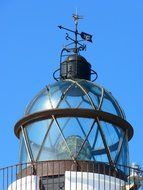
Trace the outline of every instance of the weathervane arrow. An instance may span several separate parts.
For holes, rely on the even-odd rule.
[[[82,39],[87,41],[92,42],[92,35],[84,32],[79,33],[78,31],[77,34],[81,36]],[[76,32],[72,30],[64,27],[61,25],[58,26],[59,29],[63,29],[67,31],[69,31],[73,33],[74,33]]]
[[[58,26],[59,29],[63,29],[70,32],[75,33],[75,31],[64,27],[61,25]],[[77,32],[78,36],[79,35],[81,34]]]

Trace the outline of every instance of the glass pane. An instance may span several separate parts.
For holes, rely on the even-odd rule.
[[[59,126],[57,126],[55,122],[52,125],[49,132],[43,147],[42,150],[39,160],[53,160],[72,159],[72,157],[76,157],[78,155],[78,158],[78,159],[89,160],[91,159],[91,150],[89,141],[87,140],[84,145],[82,149],[81,151],[81,149],[83,142],[84,142],[87,135],[94,120],[93,119],[81,118],[58,118],[56,119],[57,121]],[[78,154],[79,152],[80,150],[80,152],[79,156]]]
[[[42,149],[42,151],[39,158],[40,162],[42,160],[54,160],[71,159],[71,157],[69,153],[69,151],[62,135],[55,122],[53,122],[49,132],[47,136],[46,140]]]
[[[67,81],[66,82],[60,81],[56,83],[46,88],[45,88],[37,95],[36,96],[30,103],[27,109],[25,114],[29,114],[43,110],[50,109],[53,107],[54,108],[56,108],[59,102],[62,95],[62,93],[64,93],[67,88],[71,85],[71,82]]]
[[[106,152],[103,141],[101,136],[100,131],[98,128],[97,122],[94,126],[94,127],[91,134],[90,134],[88,139],[91,145],[92,149],[92,158],[94,158],[94,160],[101,162],[108,162],[108,160]]]
[[[30,114],[35,112],[44,110],[49,109],[56,108],[57,106],[61,108],[86,108],[93,109],[95,108],[91,105],[94,104],[96,108],[98,108],[101,101],[101,90],[102,88],[96,85],[89,81],[81,80],[77,80],[76,82],[81,86],[80,88],[77,84],[70,81],[60,81],[53,84],[44,89],[32,100],[27,109],[26,114]],[[102,110],[119,116],[124,118],[123,112],[122,111],[117,102],[109,92],[104,89],[104,96],[103,103],[101,109]]]
[[[124,140],[121,152],[120,153],[119,158],[117,163],[120,165],[123,165],[128,166],[129,164],[128,148],[128,143],[127,136]]]
[[[125,119],[126,119],[126,117],[124,111],[120,106],[118,102],[112,95],[112,93],[109,93],[107,90],[106,92],[109,96],[115,108],[118,115],[119,116]]]
[[[79,83],[86,91],[91,98],[97,108],[98,108],[100,102],[101,94],[101,88],[90,82],[88,82],[84,80],[83,81],[79,81]]]
[[[58,82],[51,86],[50,86],[49,90],[50,89],[49,93],[50,95],[51,101],[53,108],[59,107],[60,104],[62,99],[64,96],[64,95],[68,89],[72,85],[71,82],[67,81],[60,81]]]
[[[101,122],[102,126],[102,129],[105,135],[106,135],[106,139],[107,145],[109,148],[111,154],[112,160],[115,160],[116,156],[118,152],[118,148],[120,145],[120,140],[121,142],[123,137],[123,133],[122,129],[121,129],[116,126],[106,122]]]
[[[101,109],[103,111],[111,113],[115,115],[117,115],[117,113],[114,107],[111,102],[111,101],[104,97]]]
[[[80,106],[82,101],[84,100],[82,100],[85,94],[83,93],[81,89],[77,86],[76,85],[75,83],[66,94],[66,100],[68,105],[72,108],[76,108]]]
[[[32,101],[29,105],[29,107],[27,109],[26,114],[29,114],[40,111],[41,110],[47,109],[51,109],[52,108],[49,100],[49,97],[47,89],[46,88],[42,90]]]
[[[28,155],[25,144],[24,139],[22,135],[22,132],[20,135],[20,163],[26,163],[30,161]]]
[[[63,160],[67,159],[71,160],[73,156],[79,160],[90,160],[104,162],[109,162],[108,159],[106,150],[103,141],[99,128],[96,121],[90,135],[89,132],[94,121],[94,119],[75,117],[69,117],[65,118],[56,118],[57,123],[49,119],[42,121],[36,122],[26,127],[28,137],[30,146],[35,161],[42,145],[41,153],[38,159],[39,161],[46,160]],[[116,126],[106,122],[100,121],[103,132],[105,136],[105,139],[109,148],[111,154],[112,160],[116,160],[119,149],[119,145],[125,133],[121,129]],[[126,165],[128,162],[128,144],[127,139],[124,141],[123,148],[119,157],[118,163]],[[27,161],[28,157],[27,156],[26,149],[24,145],[23,139],[21,137],[21,149],[20,153],[21,159]],[[45,136],[46,132],[47,134],[46,139]],[[45,137],[45,143],[43,141]],[[89,135],[87,139],[88,133]],[[26,154],[26,158],[24,157]]]
[[[73,153],[74,151],[74,157],[78,160],[91,160],[92,156],[92,153],[90,144],[88,140],[84,141],[84,139],[83,139],[78,136],[71,136],[70,149]]]
[[[26,128],[28,138],[29,142],[29,146],[30,145],[34,160],[36,160],[37,156],[41,146],[46,133],[50,125],[51,121],[51,119],[47,120],[45,120],[36,122],[32,124],[27,127]]]
[[[82,145],[90,129],[92,122],[93,124],[93,119],[79,118],[59,118],[57,119],[60,126],[63,134],[64,134],[66,141],[71,152],[73,157],[75,157],[77,156],[79,151],[80,151]],[[79,154],[78,159],[83,159],[83,156],[85,155],[84,151],[85,150],[81,150],[80,155]],[[90,146],[89,142],[87,145],[87,142],[85,146],[88,145],[88,147]],[[86,160],[87,158],[84,157]],[[67,123],[68,121],[68,125]],[[84,147],[82,148],[84,149]]]
[[[104,92],[104,96],[102,105],[101,110],[103,110],[103,111],[111,113],[118,116],[122,117],[122,115],[120,111],[120,110],[115,103],[114,99],[113,99],[111,95],[110,97],[110,94],[105,91]]]
[[[86,95],[82,97],[82,100],[79,106],[79,108],[92,109],[93,109],[92,103],[90,101],[87,95]]]

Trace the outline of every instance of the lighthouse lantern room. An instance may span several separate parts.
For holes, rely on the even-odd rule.
[[[7,169],[3,169],[3,179],[5,179],[5,171],[7,171],[7,175],[11,177],[7,183],[3,180],[3,189],[14,190],[115,190],[128,189],[133,190],[141,188],[142,172],[137,165],[130,166],[129,158],[128,143],[133,136],[133,129],[129,122],[127,121],[123,110],[113,96],[108,90],[94,82],[98,77],[97,73],[93,70],[91,64],[79,53],[87,48],[78,38],[85,42],[92,42],[92,35],[78,31],[78,21],[81,17],[75,13],[73,17],[75,25],[75,31],[59,25],[59,28],[66,31],[66,39],[72,41],[62,49],[60,57],[60,67],[54,72],[53,76],[56,82],[45,86],[32,100],[27,107],[25,111],[24,117],[17,122],[14,129],[16,135],[19,140],[20,147],[19,150],[19,164],[12,168],[13,170]],[[69,33],[73,33],[74,37],[70,37]]]

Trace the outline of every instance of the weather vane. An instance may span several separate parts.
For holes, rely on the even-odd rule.
[[[74,38],[70,37],[68,33],[66,33],[66,40],[70,40],[72,42],[70,43],[65,46],[64,47],[62,50],[61,55],[61,57],[64,51],[65,51],[69,53],[70,52],[74,52],[72,53],[78,54],[80,50],[81,51],[87,50],[86,49],[86,45],[81,43],[83,41],[93,42],[92,41],[92,35],[87,33],[83,32],[80,33],[78,30],[78,23],[79,19],[83,19],[83,17],[78,15],[77,13],[75,14],[72,15],[72,16],[74,20],[75,26],[75,30],[72,30],[68,28],[66,28],[61,25],[57,26],[61,29],[63,29],[74,34],[75,37]],[[74,47],[70,48],[69,46],[73,45],[74,43]],[[80,38],[82,39],[78,40],[78,36],[82,37]]]
[[[84,32],[79,32],[78,29],[78,25],[79,19],[83,19],[83,17],[77,14],[77,12],[76,10],[76,14],[72,14],[72,17],[74,21],[75,27],[73,30],[65,27],[61,25],[57,26],[60,28],[58,29],[62,29],[66,31],[66,35],[65,39],[70,41],[70,43],[69,43],[62,48],[60,55],[60,68],[54,71],[53,76],[53,77],[57,82],[60,78],[64,78],[65,77],[65,73],[64,73],[66,70],[66,75],[80,75],[78,74],[82,72],[83,67],[81,68],[80,69],[79,73],[75,73],[77,72],[78,58],[83,56],[78,55],[80,51],[84,51],[86,50],[86,46],[83,42],[85,41],[92,42],[92,35]],[[75,68],[72,68],[74,64],[73,63],[71,67],[70,64],[69,63],[66,67],[65,58],[63,62],[62,58],[66,56],[68,59],[68,57],[73,56],[75,59]],[[89,67],[87,65],[87,68],[84,68],[89,74],[88,76],[87,79],[89,79],[91,75],[95,75],[95,78],[91,81],[95,81],[96,80],[98,76],[96,72]],[[86,63],[83,60],[82,67],[84,64],[86,65],[90,64],[86,62]],[[57,74],[60,70],[60,74],[58,77]],[[69,70],[70,71],[67,71],[67,67],[70,67]],[[74,35],[71,37],[70,33]]]

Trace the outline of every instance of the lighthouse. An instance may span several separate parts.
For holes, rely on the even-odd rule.
[[[3,174],[1,182],[2,190],[8,189],[9,190],[115,190],[128,189],[133,190],[141,188],[142,176],[143,173],[137,165],[130,165],[128,145],[133,136],[134,131],[132,126],[126,119],[124,112],[121,107],[111,93],[105,88],[96,83],[98,75],[92,68],[92,64],[86,58],[81,55],[82,51],[86,50],[86,45],[81,42],[92,42],[92,35],[87,33],[78,31],[78,20],[82,18],[75,14],[73,16],[75,27],[74,31],[60,25],[59,29],[66,31],[66,40],[72,41],[61,50],[59,69],[54,72],[53,76],[56,81],[52,84],[46,86],[32,99],[26,109],[23,117],[15,124],[14,131],[16,136],[19,140],[19,164],[0,170]],[[71,32],[75,37],[69,36]]]

